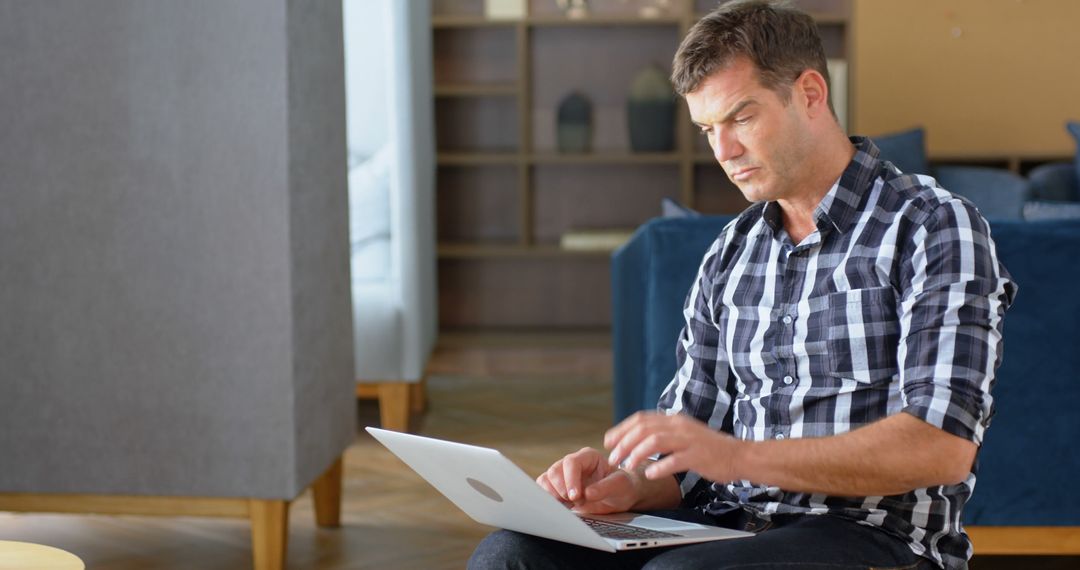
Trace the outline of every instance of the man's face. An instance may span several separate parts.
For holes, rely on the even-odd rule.
[[[760,84],[755,66],[748,60],[741,58],[709,76],[695,91],[685,95],[691,118],[707,138],[715,157],[727,174],[749,201],[772,201],[791,198],[806,190],[800,180],[807,175],[804,168],[812,143],[806,119],[791,102],[785,104],[778,94]]]

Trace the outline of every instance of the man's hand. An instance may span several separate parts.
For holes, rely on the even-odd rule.
[[[633,474],[609,465],[603,454],[595,449],[583,448],[577,452],[569,455],[556,462],[544,473],[537,478],[537,483],[557,499],[578,512],[592,514],[604,514],[628,511],[639,500],[638,491]]]
[[[648,479],[659,479],[684,471],[693,470],[711,481],[724,482],[738,479],[735,472],[743,443],[727,434],[713,430],[699,420],[681,414],[668,416],[652,412],[638,412],[606,432],[604,446],[612,451],[608,459],[608,465],[622,464],[626,469],[635,469],[651,456],[659,454],[667,454],[663,459],[645,468],[644,473]]]

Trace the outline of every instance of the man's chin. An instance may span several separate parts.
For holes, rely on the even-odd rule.
[[[768,200],[767,192],[758,184],[742,183],[743,184],[736,183],[735,185],[747,201],[751,203]]]

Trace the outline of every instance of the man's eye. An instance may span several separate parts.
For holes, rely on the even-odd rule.
[[[700,134],[706,138],[708,138],[711,132],[711,129],[703,128],[701,129],[700,130]]]
[[[746,117],[741,117],[737,118],[734,120],[735,124],[740,125],[745,125],[749,123],[752,118],[751,116],[744,116]]]

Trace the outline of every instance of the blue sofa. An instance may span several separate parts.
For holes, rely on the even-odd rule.
[[[996,412],[979,457],[980,464],[976,492],[964,512],[964,525],[978,525],[970,531],[978,554],[1050,553],[1080,555],[1080,521],[1080,495],[1065,491],[1080,475],[1080,452],[1075,441],[1080,432],[1080,285],[1080,267],[1075,256],[1080,250],[1080,220],[1040,222],[990,221],[999,256],[1019,286],[1017,298],[1006,316],[1003,360],[994,390]],[[651,409],[675,372],[675,344],[682,327],[681,308],[705,251],[731,217],[705,216],[652,220],[638,229],[630,241],[613,254],[612,270],[615,421],[642,409]]]

